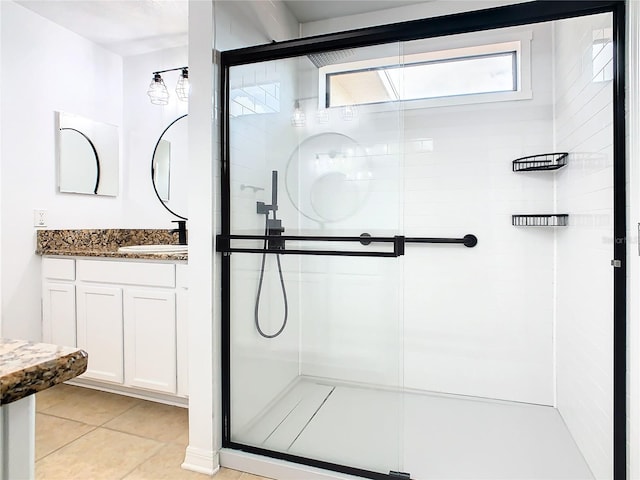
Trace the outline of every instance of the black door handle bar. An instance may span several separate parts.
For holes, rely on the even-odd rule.
[[[284,235],[216,235],[216,251],[226,254],[235,253],[265,253],[299,255],[351,256],[370,257],[397,257],[405,254],[405,243],[461,244],[470,248],[475,246],[478,241],[476,235],[468,234],[461,238],[415,237],[394,236],[390,237],[375,237],[363,232],[361,236],[306,236]],[[316,241],[339,242],[358,242],[366,246],[372,243],[393,243],[393,251],[365,251],[314,250],[286,249],[283,243],[287,241]],[[260,240],[264,241],[275,240],[281,241],[282,248],[242,248],[231,247],[231,240]]]

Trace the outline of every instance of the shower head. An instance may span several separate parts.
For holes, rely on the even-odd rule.
[[[353,49],[346,49],[344,50],[340,50],[320,52],[307,55],[309,59],[314,65],[317,69],[328,65],[340,63],[353,54]]]

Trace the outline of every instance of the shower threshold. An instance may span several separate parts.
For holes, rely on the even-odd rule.
[[[414,480],[446,479],[573,480],[590,480],[594,478],[558,411],[553,407],[446,394],[399,391],[302,376],[262,414],[234,436],[235,442],[277,452],[378,472],[397,470],[409,472]]]

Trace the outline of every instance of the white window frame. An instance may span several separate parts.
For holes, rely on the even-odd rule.
[[[377,111],[426,108],[532,99],[531,76],[531,50],[532,32],[528,30],[518,32],[494,34],[473,33],[435,39],[425,39],[432,44],[421,53],[354,61],[329,65],[319,68],[318,95],[318,109],[341,107],[327,107],[327,76],[333,74],[375,68],[433,61],[437,60],[462,58],[479,55],[516,52],[516,90],[439,97],[407,100],[393,100],[384,102],[356,104],[358,108]]]

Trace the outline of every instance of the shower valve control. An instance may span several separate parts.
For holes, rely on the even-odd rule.
[[[267,236],[280,236],[285,230],[280,219],[267,219]],[[285,249],[284,240],[280,239],[273,239],[271,237],[268,241],[268,249]]]

